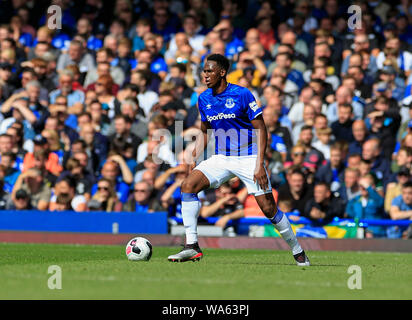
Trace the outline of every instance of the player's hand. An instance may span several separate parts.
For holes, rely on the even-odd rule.
[[[268,180],[266,172],[263,165],[258,165],[255,170],[253,179],[256,184],[257,182],[263,191],[264,189],[264,191],[268,189]]]

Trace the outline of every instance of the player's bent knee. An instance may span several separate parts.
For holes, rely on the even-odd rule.
[[[184,180],[181,187],[181,191],[184,193],[197,193],[201,191],[209,186],[209,182],[205,176],[200,172],[194,171]]]
[[[192,188],[193,190],[193,183],[192,183],[186,179],[185,179],[182,184],[181,187],[181,192],[186,193],[193,193]]]

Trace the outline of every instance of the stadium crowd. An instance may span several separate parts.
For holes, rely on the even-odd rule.
[[[169,212],[169,216],[180,216],[180,185],[188,173],[188,166],[181,161],[193,145],[190,139],[199,128],[197,97],[206,89],[201,73],[205,57],[211,53],[222,53],[232,61],[227,81],[249,88],[262,108],[269,135],[266,163],[279,207],[285,212],[293,212],[291,219],[301,215],[320,225],[331,222],[334,217],[368,219],[412,219],[412,0],[391,1],[283,0],[279,1],[257,0],[156,0],[78,1],[6,0],[0,2],[0,210],[92,211]],[[216,189],[202,193],[201,219],[214,216],[219,218],[215,224],[224,228],[230,219],[262,215],[253,197],[249,195],[238,179],[233,179]],[[371,227],[366,230],[366,237],[408,237],[406,230],[396,227]],[[61,29],[50,28],[47,7],[57,4],[62,10]],[[361,25],[349,30],[348,7],[353,4],[361,8]],[[171,134],[158,137],[159,129]]]

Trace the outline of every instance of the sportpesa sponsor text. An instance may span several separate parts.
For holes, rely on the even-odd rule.
[[[210,122],[216,120],[227,119],[236,118],[236,115],[234,114],[228,114],[220,113],[214,116],[207,116],[207,120]]]

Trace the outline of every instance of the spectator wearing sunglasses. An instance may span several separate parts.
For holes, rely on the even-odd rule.
[[[96,193],[92,196],[93,203],[98,203],[100,211],[113,212],[120,212],[122,209],[122,203],[118,199],[112,181],[106,178],[101,178],[97,184],[97,189]],[[89,210],[90,208],[90,204],[89,202]]]
[[[133,194],[125,205],[123,210],[129,212],[144,213],[162,211],[163,209],[160,203],[153,195],[153,188],[148,182],[144,181],[140,181],[134,185]]]

